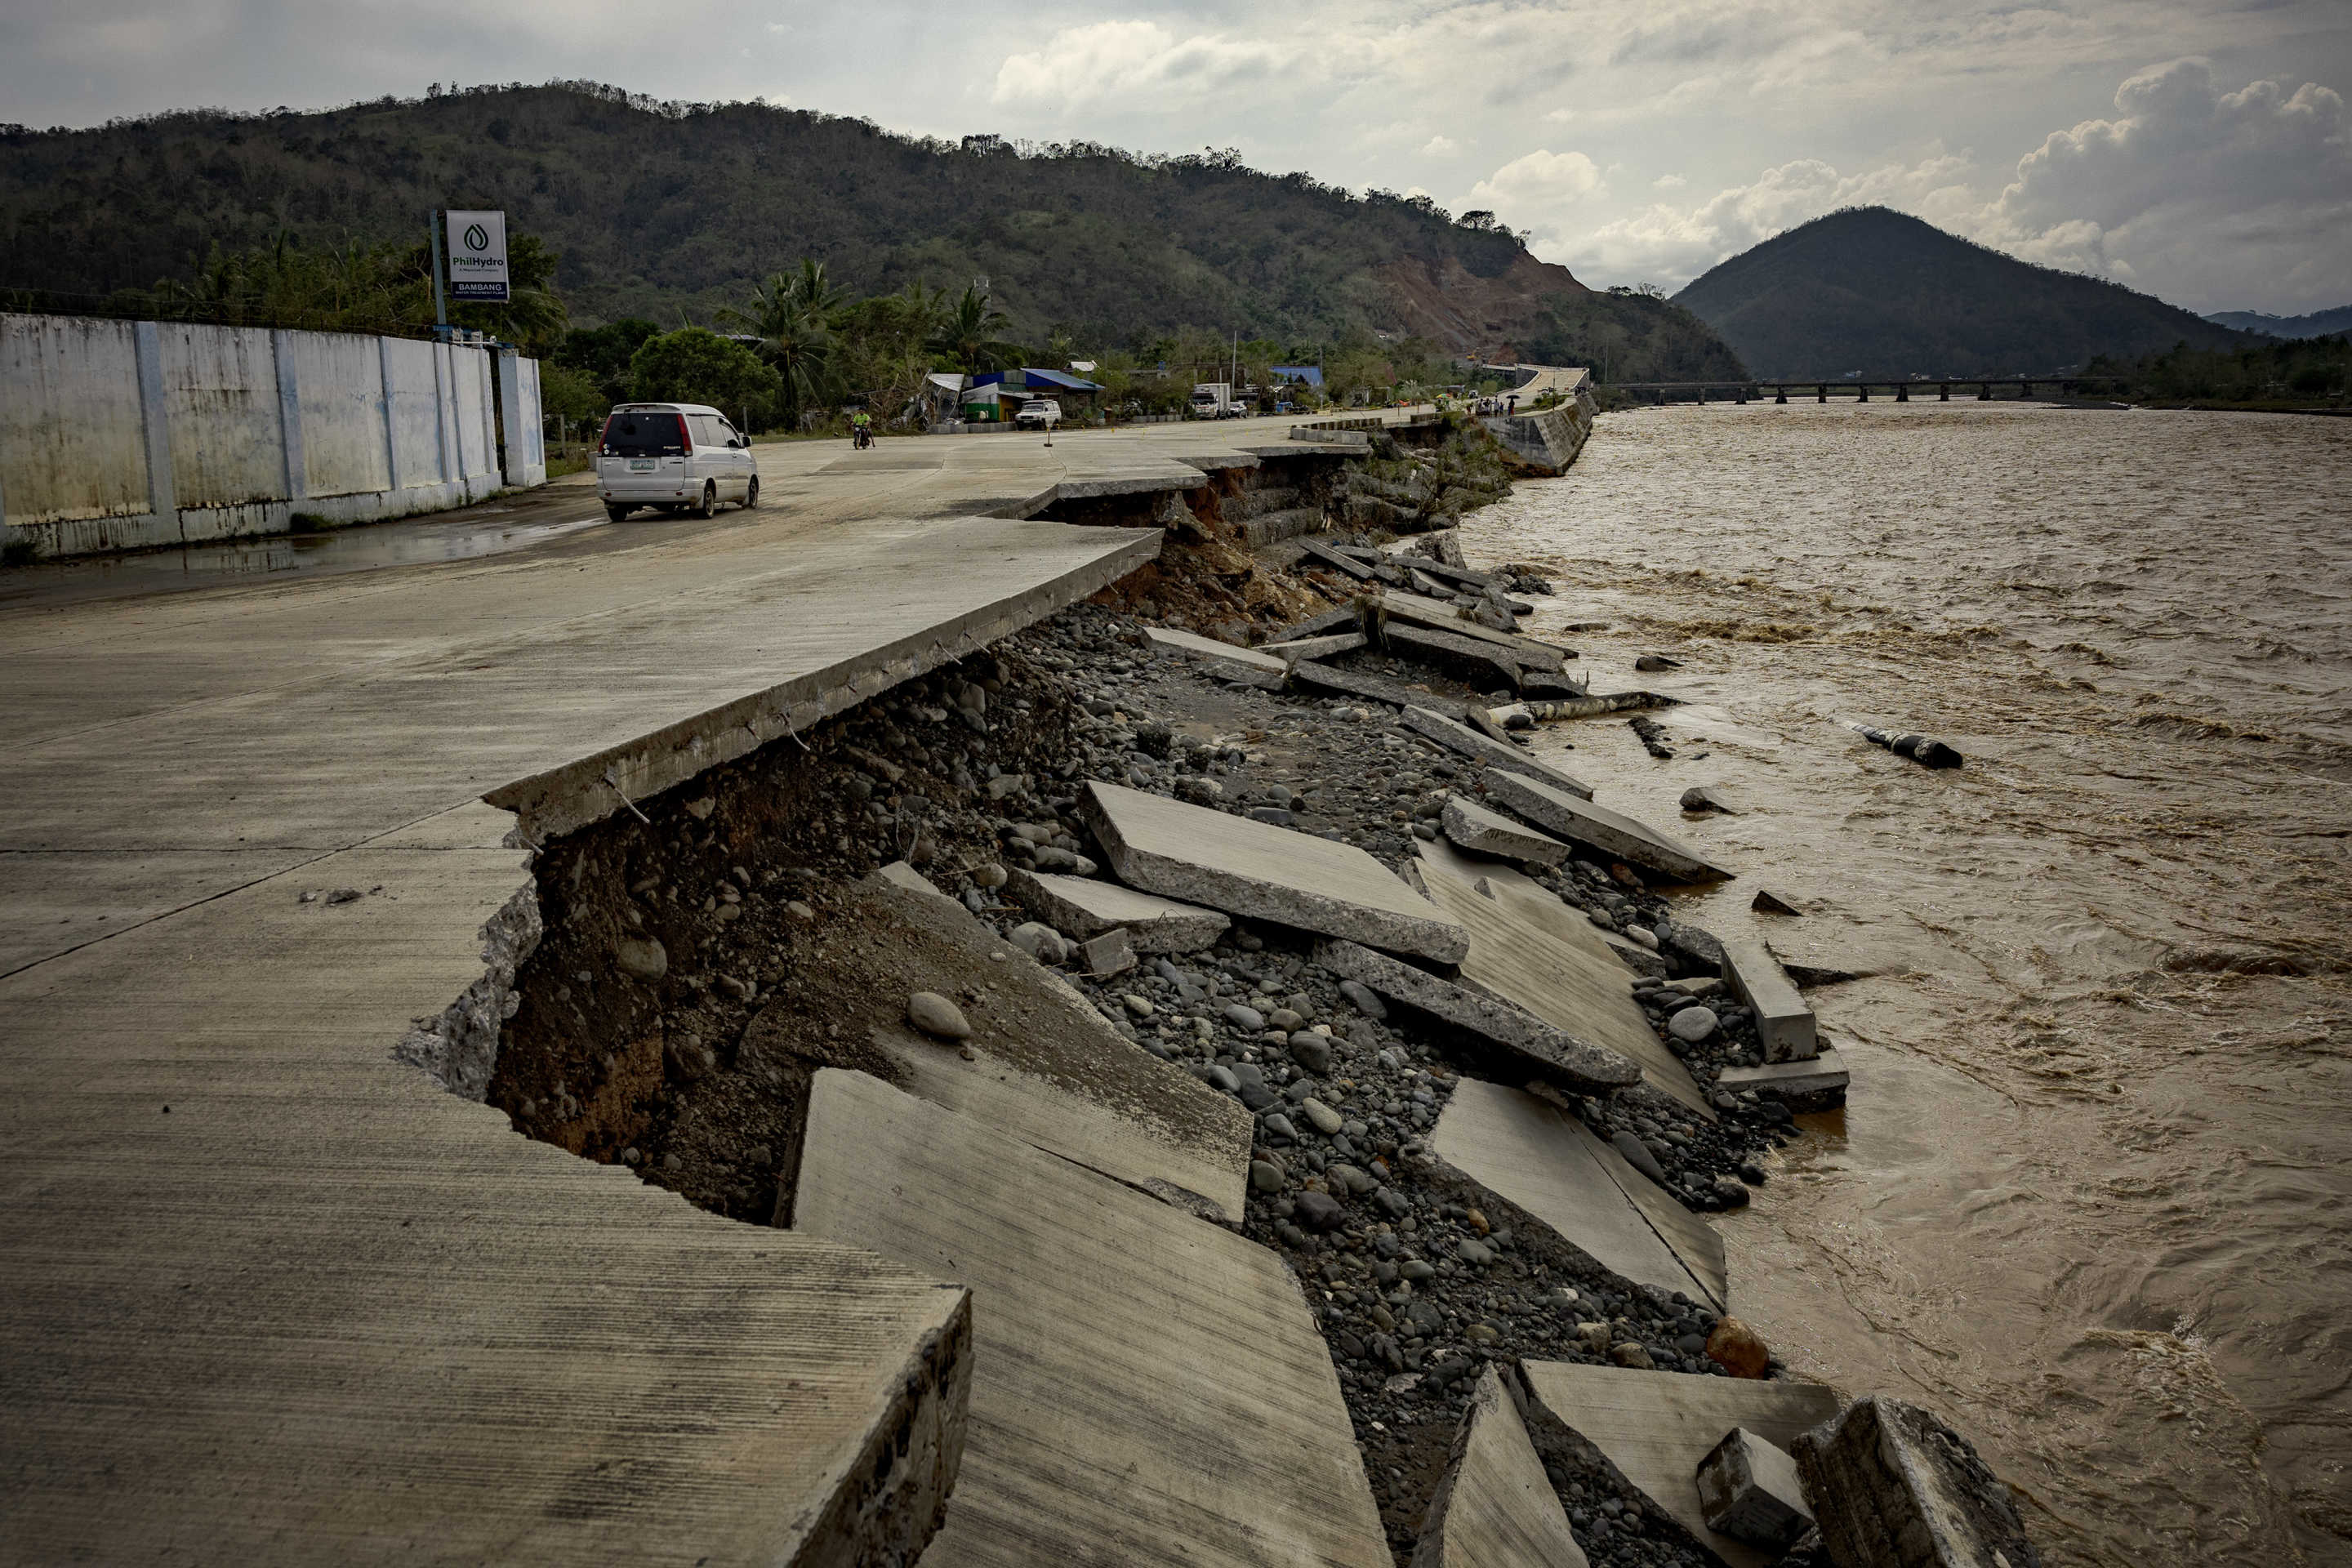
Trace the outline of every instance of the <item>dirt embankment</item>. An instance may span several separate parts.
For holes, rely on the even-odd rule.
[[[1405,331],[1434,341],[1451,352],[1494,363],[1517,363],[1524,345],[1557,329],[1545,304],[1548,298],[1591,293],[1566,268],[1522,253],[1502,272],[1491,278],[1477,276],[1453,257],[1435,263],[1408,258],[1391,263],[1378,273]]]

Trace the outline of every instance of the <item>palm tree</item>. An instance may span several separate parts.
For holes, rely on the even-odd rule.
[[[942,320],[929,346],[970,373],[1001,369],[1018,363],[1027,353],[1021,345],[1004,340],[999,335],[1011,327],[1010,318],[992,305],[986,294],[969,285]]]
[[[775,273],[754,289],[747,308],[723,310],[717,314],[759,336],[758,353],[781,374],[786,428],[798,429],[803,406],[823,402],[830,393],[835,341],[828,317],[840,297],[825,281],[822,265],[803,259],[800,274]]]
[[[800,261],[798,273],[786,279],[781,273],[770,280],[772,284],[784,279],[791,294],[804,309],[817,317],[827,326],[834,325],[833,317],[845,300],[847,291],[831,285],[824,264],[803,256]]]

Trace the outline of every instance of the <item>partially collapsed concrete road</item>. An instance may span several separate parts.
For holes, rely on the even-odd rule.
[[[1185,489],[1280,428],[1171,426],[1139,437],[958,438],[762,451],[772,475],[762,510],[563,534],[485,558],[102,597],[31,584],[0,616],[10,835],[0,866],[0,1518],[26,1561],[877,1561],[926,1539],[956,1469],[972,1384],[970,1300],[962,1286],[824,1239],[723,1222],[634,1178],[518,1136],[478,1097],[517,952],[532,934],[526,847],[598,819],[1076,601],[1157,553],[1159,533],[1031,520],[1062,498]]]

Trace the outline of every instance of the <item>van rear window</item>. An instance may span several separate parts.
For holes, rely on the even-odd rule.
[[[601,449],[605,456],[640,457],[683,454],[687,448],[682,416],[668,411],[623,412],[610,416],[604,431]]]

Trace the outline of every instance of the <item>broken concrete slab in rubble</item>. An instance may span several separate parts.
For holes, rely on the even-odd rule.
[[[1116,874],[1130,887],[1228,912],[1445,963],[1458,963],[1467,948],[1465,931],[1361,849],[1270,825],[1115,785],[1091,781],[1080,808]]]
[[[1454,1031],[1471,1037],[1518,1070],[1582,1093],[1607,1092],[1640,1081],[1640,1068],[1622,1054],[1588,1042],[1489,994],[1462,986],[1349,941],[1318,943],[1315,959],[1328,970],[1365,985],[1388,1001],[1412,1008]]]
[[[1181,658],[1199,664],[1215,677],[1269,689],[1280,689],[1286,681],[1288,668],[1283,660],[1246,648],[1166,627],[1147,627],[1145,636],[1155,651],[1164,656]]]
[[[1329,1354],[1296,1282],[1275,1252],[860,1073],[826,1069],[813,1081],[794,1232],[830,1238],[853,1237],[887,1258],[963,1282],[973,1293],[971,1401],[961,1472],[940,1534],[922,1557],[926,1568],[1076,1563],[1182,1563],[1202,1568],[1308,1563],[1387,1568],[1391,1560]]]
[[[1584,915],[1517,871],[1472,861],[1443,843],[1423,843],[1416,862],[1432,901],[1470,932],[1470,951],[1461,965],[1462,978],[1520,1005],[1549,1023],[1625,1055],[1641,1068],[1644,1083],[1670,1096],[1706,1121],[1718,1116],[1685,1067],[1666,1049],[1629,991],[1632,972]]]
[[[1308,539],[1301,542],[1302,555],[1310,563],[1335,570],[1357,582],[1370,582],[1376,574],[1370,566],[1319,541]]]
[[[1873,1395],[1794,1438],[1790,1445],[1811,1499],[1824,1546],[1842,1568],[2039,1568],[2039,1554],[2027,1536],[2008,1489],[1963,1437],[1927,1411],[1891,1398]]]
[[[1224,912],[1167,899],[1103,880],[1015,869],[1010,869],[1005,893],[1020,907],[1061,931],[1085,941],[1124,927],[1137,953],[1185,953],[1209,947],[1232,925]]]
[[[1420,706],[1452,717],[1457,722],[1467,719],[1471,705],[1396,680],[1355,670],[1339,668],[1311,660],[1300,660],[1290,667],[1294,683],[1298,689],[1369,700],[1406,710]]]
[[[877,879],[909,891],[930,896],[950,904],[960,904],[903,859],[883,865],[874,874]]]
[[[1275,636],[1275,640],[1290,641],[1348,630],[1361,631],[1364,611],[1357,605],[1350,602],[1281,628]]]
[[[1818,1055],[1820,1047],[1815,1015],[1805,1005],[1794,984],[1762,943],[1740,936],[1718,938],[1725,955],[1723,977],[1741,1001],[1753,1011],[1756,1030],[1769,1063],[1805,1061]]]
[[[1717,1087],[1735,1095],[1747,1089],[1780,1101],[1793,1112],[1827,1110],[1844,1103],[1851,1078],[1841,1053],[1833,1047],[1822,1047],[1811,1059],[1724,1068]]]
[[[1532,757],[1515,742],[1469,727],[1428,706],[1406,708],[1402,721],[1407,729],[1454,753],[1516,775],[1529,778],[1589,799],[1592,792],[1589,785],[1560,770]]]
[[[1303,659],[1326,659],[1361,649],[1369,646],[1369,641],[1361,632],[1349,631],[1264,645],[1257,650],[1293,664]]]
[[[1469,618],[1454,603],[1388,588],[1380,595],[1379,610],[1387,620],[1417,626],[1485,642],[1506,652],[1528,670],[1558,675],[1564,672],[1569,652],[1519,633],[1497,630]]]
[[[1525,672],[1522,663],[1508,650],[1452,633],[1400,623],[1387,625],[1382,638],[1391,652],[1460,674],[1483,684],[1482,689],[1497,685],[1515,691],[1520,685]]]
[[[1447,839],[1459,848],[1498,858],[1557,867],[1569,857],[1570,846],[1492,810],[1467,796],[1449,794],[1441,816],[1441,826]]]
[[[1600,1142],[1578,1120],[1545,1100],[1514,1088],[1465,1078],[1460,1079],[1431,1137],[1430,1150],[1446,1163],[1522,1209],[1610,1271],[1626,1279],[1724,1308],[1722,1247],[1707,1226],[1712,1255],[1686,1259],[1675,1243],[1691,1239],[1686,1226],[1672,1237],[1660,1231],[1599,1152]]]
[[[1383,548],[1383,552],[1391,557],[1409,556],[1456,569],[1469,575],[1485,577],[1490,574],[1469,572],[1462,547],[1459,528],[1447,528],[1397,539]]]
[[[1621,1368],[1528,1360],[1520,1364],[1528,1388],[1541,1409],[1590,1444],[1651,1501],[1731,1568],[1764,1568],[1780,1555],[1707,1527],[1695,1479],[1700,1463],[1735,1426],[1787,1448],[1801,1433],[1837,1415],[1835,1393],[1820,1385],[1706,1376],[1675,1376]]]
[[[1786,1450],[1743,1427],[1735,1427],[1701,1462],[1696,1478],[1704,1518],[1714,1531],[1773,1550],[1787,1550],[1815,1525],[1796,1461]]]
[[[851,889],[841,915],[856,928],[881,933],[866,981],[824,999],[824,1026],[788,994],[754,1016],[743,1034],[739,1062],[796,1061],[813,1067],[864,1066],[883,1072],[906,1089],[1024,1142],[1180,1205],[1236,1221],[1243,1212],[1253,1120],[1237,1103],[1122,1037],[1076,990],[954,901],[910,890],[877,875]],[[903,1017],[907,994],[926,991],[954,999],[972,1032],[961,1047],[925,1037]],[[780,1210],[788,1214],[789,1186],[780,1195]]]
[[[1684,882],[1727,879],[1734,874],[1710,863],[1699,852],[1633,818],[1507,769],[1487,771],[1481,780],[1490,796],[1533,825],[1612,858]]]
[[[1445,1469],[1425,1511],[1411,1568],[1586,1568],[1587,1562],[1498,1368],[1490,1363],[1474,1388],[1465,1407]]]

